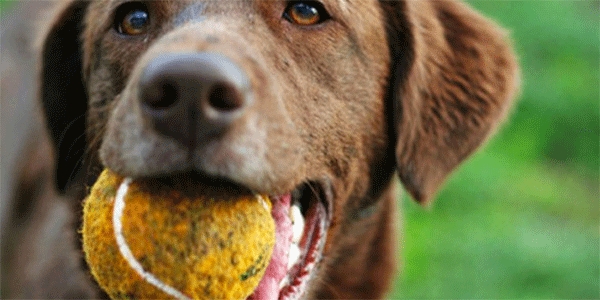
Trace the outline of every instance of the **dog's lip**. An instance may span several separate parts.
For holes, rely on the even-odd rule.
[[[195,198],[195,196],[212,197],[218,199],[237,198],[244,195],[250,195],[257,194],[242,184],[230,180],[226,178],[210,176],[202,173],[194,172],[181,172],[179,173],[166,174],[161,176],[136,178],[136,181],[143,182],[146,188],[151,190],[155,189],[158,191],[165,188],[172,190],[176,190],[187,195],[191,198]]]
[[[326,236],[326,229],[329,224],[325,207],[321,201],[312,204],[305,217],[306,224],[304,233],[301,239],[300,246],[302,250],[302,255],[298,263],[292,267],[288,274],[289,283],[281,288],[279,292],[279,300],[297,299],[305,295],[307,289],[307,285],[314,276],[318,269],[318,265],[322,259]]]
[[[288,283],[279,289],[278,300],[298,299],[305,295],[307,291],[307,285],[318,271],[319,264],[323,256],[323,252],[327,236],[327,229],[330,225],[331,217],[332,200],[331,186],[327,180],[319,180],[317,181],[308,181],[295,190],[303,189],[305,193],[299,193],[303,196],[295,196],[303,199],[294,199],[291,201],[297,201],[309,206],[302,212],[305,219],[305,228],[299,245],[302,252],[301,256],[297,263],[288,271]]]

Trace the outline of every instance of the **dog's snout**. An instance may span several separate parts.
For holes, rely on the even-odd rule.
[[[140,94],[139,98],[143,113],[158,133],[171,137],[187,146],[193,147],[204,139],[219,135],[228,129],[234,121],[241,117],[252,100],[252,95],[249,79],[242,69],[228,58],[222,55],[211,53],[179,53],[160,55],[150,61],[143,71],[139,87]]]

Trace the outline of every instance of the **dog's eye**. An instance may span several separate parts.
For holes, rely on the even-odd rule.
[[[139,3],[128,3],[118,8],[115,20],[115,29],[121,34],[133,36],[143,34],[147,32],[150,23],[149,14],[146,8],[143,4]]]
[[[328,13],[320,2],[314,1],[299,1],[297,2],[291,2],[286,8],[283,17],[289,21],[298,25],[304,26],[308,26],[318,24],[330,18]]]

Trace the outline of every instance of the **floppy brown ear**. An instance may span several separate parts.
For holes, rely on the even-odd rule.
[[[454,168],[481,145],[505,117],[519,84],[519,72],[515,58],[505,32],[464,4],[454,1],[381,1],[382,7],[387,16],[389,45],[393,59],[392,81],[389,97],[393,104],[393,121],[397,135],[396,154],[398,172],[405,187],[416,200],[422,203],[428,203]]]
[[[59,6],[47,30],[42,37],[40,64],[41,62],[40,94],[47,123],[55,149],[56,159],[56,180],[58,188],[61,192],[65,191],[69,183],[78,173],[81,168],[83,154],[86,148],[86,140],[85,133],[87,98],[82,78],[81,33],[83,29],[83,18],[88,1],[70,1]]]

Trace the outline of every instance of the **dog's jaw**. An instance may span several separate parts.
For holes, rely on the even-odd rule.
[[[272,196],[273,204],[272,215],[276,225],[276,244],[269,264],[263,278],[254,292],[248,299],[254,300],[261,299],[277,299],[281,300],[298,299],[306,296],[308,289],[308,283],[316,276],[323,254],[324,247],[327,236],[327,229],[330,223],[330,200],[322,187],[314,188],[315,184],[309,187],[298,188],[294,192],[278,196]],[[304,205],[304,213],[294,215],[294,209]],[[298,254],[294,253],[295,248],[299,250]],[[299,230],[298,225],[304,227]]]

